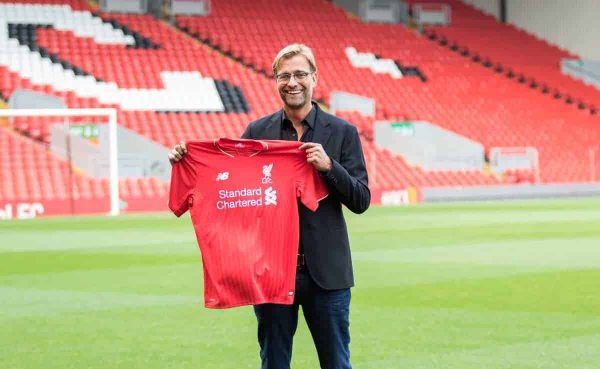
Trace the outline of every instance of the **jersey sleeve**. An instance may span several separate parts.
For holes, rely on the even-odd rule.
[[[169,200],[168,204],[171,211],[178,217],[185,213],[189,208],[192,201],[192,195],[197,179],[197,171],[191,159],[190,152],[184,156],[182,160],[176,163],[172,166]]]
[[[297,186],[297,196],[300,200],[310,211],[317,211],[319,201],[327,197],[328,195],[328,191],[325,184],[315,168],[311,165],[305,162],[304,163],[301,170],[297,171],[297,176],[296,180]]]

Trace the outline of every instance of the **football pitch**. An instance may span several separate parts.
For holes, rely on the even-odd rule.
[[[362,216],[347,214],[354,260],[356,286],[352,291],[351,318],[351,355],[355,369],[534,369],[596,369],[600,367],[600,199],[428,205],[403,208],[372,208]],[[165,214],[40,219],[0,223],[0,369],[184,369],[234,369],[259,367],[254,314],[250,307],[214,311],[202,307],[202,268],[193,230],[187,217],[178,218]],[[305,323],[301,317],[294,347],[293,369],[318,369],[316,354]]]

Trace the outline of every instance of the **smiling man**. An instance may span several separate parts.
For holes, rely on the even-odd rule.
[[[347,230],[342,209],[342,204],[354,213],[363,213],[370,205],[370,195],[364,157],[357,129],[347,122],[323,111],[312,100],[313,91],[317,84],[318,76],[314,55],[306,45],[293,44],[283,48],[276,56],[273,65],[276,87],[283,103],[283,109],[249,124],[242,137],[247,139],[264,140],[290,140],[304,142],[299,148],[306,151],[306,160],[318,170],[328,189],[329,196],[321,201],[314,213],[299,203],[299,224],[289,224],[289,227],[300,227],[300,235],[296,280],[296,292],[293,305],[273,304],[254,305],[258,326],[258,338],[263,369],[290,369],[293,339],[296,330],[300,305],[314,341],[322,369],[351,369],[349,346],[350,339],[349,326],[350,289],[354,284],[352,264]],[[171,162],[179,161],[186,152],[185,143],[180,143],[168,154]]]

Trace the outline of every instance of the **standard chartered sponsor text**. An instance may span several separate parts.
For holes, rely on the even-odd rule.
[[[273,197],[272,192],[277,193],[270,187],[263,191],[263,187],[257,187],[255,188],[245,188],[233,190],[218,190],[218,196],[219,200],[215,203],[218,210],[224,210],[251,207],[258,207],[264,205],[264,195],[269,190],[269,198]],[[276,205],[276,201],[274,204],[271,200],[267,205]]]

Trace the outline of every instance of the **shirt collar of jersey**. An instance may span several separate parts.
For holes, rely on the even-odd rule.
[[[312,102],[312,107],[310,111],[304,119],[303,119],[302,123],[304,123],[308,125],[311,129],[314,129],[314,126],[316,122],[316,111],[315,102]],[[282,125],[287,124],[291,127],[292,127],[292,123],[291,122],[287,117],[284,110],[282,110],[282,117],[281,119]]]
[[[218,149],[224,154],[231,157],[245,156],[250,157],[254,156],[265,150],[268,150],[268,145],[266,142],[258,140],[242,139],[237,139],[222,138],[218,139],[213,139],[214,146]]]

